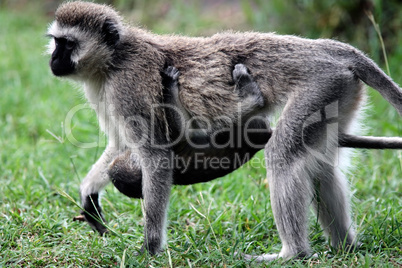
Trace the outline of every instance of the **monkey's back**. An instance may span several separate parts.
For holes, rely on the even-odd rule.
[[[278,35],[271,33],[263,33],[249,32],[243,33],[225,32],[202,38],[195,38],[180,36],[157,36],[158,46],[166,57],[167,64],[172,65],[179,69],[180,97],[185,107],[192,115],[213,118],[219,116],[230,116],[237,109],[238,97],[233,91],[234,87],[232,72],[235,64],[241,63],[247,66],[262,92],[265,99],[266,107],[273,108],[284,103],[295,88],[304,85],[308,85],[310,78],[319,75],[333,76],[335,70],[348,71],[345,62],[345,53],[337,53],[341,51],[350,51],[354,49],[350,46],[336,41],[324,39],[312,40],[294,36]]]

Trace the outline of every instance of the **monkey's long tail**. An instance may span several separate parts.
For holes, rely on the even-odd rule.
[[[359,148],[370,149],[402,149],[402,138],[396,137],[382,137],[362,136],[358,136],[346,134],[340,134],[339,139],[339,147]]]
[[[394,106],[400,115],[402,115],[402,89],[388,76],[376,65],[376,63],[367,57],[359,51],[355,50],[353,64],[351,68],[356,75],[365,83],[369,86],[377,90],[390,104]]]

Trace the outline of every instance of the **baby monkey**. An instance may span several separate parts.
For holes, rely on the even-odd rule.
[[[222,130],[201,128],[204,122],[198,118],[191,118],[179,99],[179,86],[178,82],[179,72],[175,67],[169,66],[162,72],[164,91],[164,99],[167,106],[166,112],[169,119],[170,135],[172,139],[180,139],[180,133],[186,132],[186,140],[181,140],[172,147],[175,155],[173,178],[173,185],[186,185],[210,181],[228,174],[247,162],[259,151],[264,148],[272,134],[267,117],[248,115],[254,109],[262,108],[264,104],[262,94],[257,84],[253,79],[247,67],[242,64],[236,64],[232,73],[234,84],[234,92],[240,96],[239,113],[234,116],[239,121],[235,121],[231,128],[226,128]],[[109,166],[108,174],[115,187],[122,193],[133,198],[142,198],[142,174],[139,160],[136,155],[127,150],[116,158]],[[249,119],[245,122],[241,122],[241,118],[245,116]],[[217,166],[213,162],[222,164]]]

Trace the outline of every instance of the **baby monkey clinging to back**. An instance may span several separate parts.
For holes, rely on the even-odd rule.
[[[107,173],[108,167],[120,154],[128,149],[138,157],[142,175],[142,194],[144,199],[145,225],[143,249],[153,254],[160,251],[165,241],[166,220],[170,189],[174,181],[174,155],[180,154],[179,144],[191,143],[193,139],[179,139],[177,145],[172,145],[169,128],[170,116],[166,109],[155,109],[164,103],[163,71],[166,66],[174,66],[180,71],[179,82],[179,98],[189,118],[200,117],[195,123],[202,127],[210,125],[213,131],[225,128],[232,118],[239,118],[238,105],[242,103],[242,96],[233,91],[232,70],[237,63],[242,63],[249,69],[262,94],[263,106],[247,111],[242,119],[246,122],[254,116],[265,118],[276,110],[283,108],[275,129],[264,147],[271,197],[271,204],[279,234],[283,245],[279,254],[263,254],[258,260],[309,256],[311,251],[308,239],[307,221],[308,207],[312,200],[320,222],[334,247],[356,246],[356,237],[349,210],[349,192],[346,181],[336,162],[338,158],[338,137],[350,134],[352,124],[365,97],[363,82],[379,91],[383,97],[402,114],[402,90],[371,60],[358,50],[346,44],[331,40],[311,40],[293,36],[281,36],[270,33],[238,33],[226,32],[203,38],[192,38],[181,36],[160,36],[137,28],[124,25],[120,16],[109,6],[84,2],[67,2],[59,7],[48,33],[52,38],[50,67],[55,75],[73,79],[83,84],[86,97],[97,114],[101,128],[109,137],[109,144],[100,158],[93,166],[81,185],[81,198],[87,220],[99,231],[103,231],[90,217],[97,213],[93,208],[98,199],[98,193],[111,181]],[[248,128],[244,123],[237,123],[236,127],[241,130]],[[233,153],[243,150],[242,146],[234,147]],[[206,132],[195,132],[196,136]],[[217,151],[224,154],[224,150]]]

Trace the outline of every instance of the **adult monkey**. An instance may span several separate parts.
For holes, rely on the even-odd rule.
[[[110,180],[104,173],[108,164],[132,142],[142,145],[134,150],[140,155],[145,211],[145,240],[143,248],[154,254],[161,250],[164,239],[167,206],[172,179],[172,167],[157,164],[171,158],[173,150],[163,145],[168,143],[166,115],[163,110],[157,111],[152,118],[152,107],[162,102],[162,78],[160,73],[165,65],[172,65],[180,70],[180,99],[191,116],[199,115],[212,121],[216,116],[230,118],[236,113],[234,105],[240,102],[239,96],[233,93],[230,73],[235,63],[242,63],[249,67],[261,90],[264,100],[264,109],[258,113],[270,114],[278,107],[284,107],[275,130],[265,148],[267,163],[267,175],[270,180],[271,201],[276,223],[283,245],[280,254],[263,254],[258,260],[270,260],[280,257],[287,258],[307,256],[311,254],[307,236],[307,214],[308,202],[315,197],[313,192],[319,192],[320,205],[314,205],[319,212],[320,221],[334,246],[355,245],[355,235],[349,211],[348,191],[344,177],[333,164],[335,160],[335,150],[329,150],[323,159],[314,153],[328,148],[328,141],[334,149],[338,144],[333,141],[333,129],[325,138],[323,132],[324,124],[316,124],[316,118],[323,114],[337,117],[338,127],[336,131],[347,133],[364,97],[363,82],[377,90],[402,114],[402,90],[369,59],[351,46],[331,40],[311,40],[290,36],[256,33],[237,34],[225,33],[206,38],[191,38],[172,36],[157,36],[142,30],[124,26],[116,11],[106,6],[80,2],[71,2],[61,5],[56,12],[56,21],[49,27],[49,35],[54,37],[52,58],[50,64],[54,75],[68,76],[83,83],[86,96],[96,111],[102,128],[109,137],[109,145],[81,184],[81,196],[84,204],[90,201],[88,197],[99,192]],[[155,127],[152,139],[143,137],[152,119]],[[306,124],[309,135],[308,148],[303,139]],[[107,108],[113,105],[113,109],[99,110],[98,102],[104,102]],[[127,136],[113,131],[117,127],[122,128]],[[121,123],[117,118],[131,119]]]

